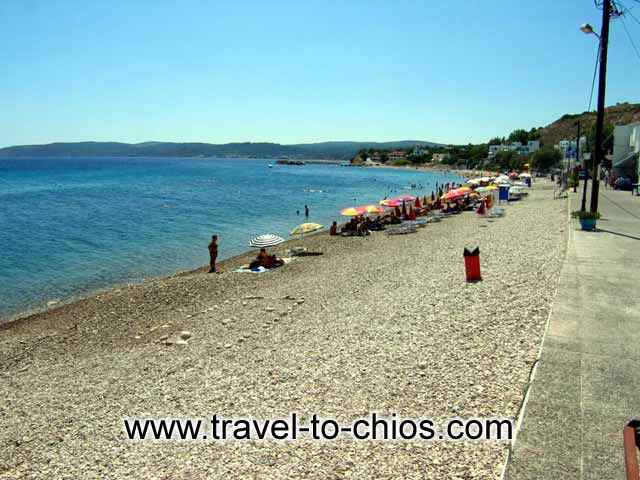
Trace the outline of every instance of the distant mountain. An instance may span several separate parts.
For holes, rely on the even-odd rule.
[[[580,121],[582,133],[586,135],[594,125],[596,120],[596,111],[589,111],[578,114],[566,114],[540,130],[541,140],[542,144],[550,146],[558,144],[559,140],[570,139],[575,139],[577,132],[576,122]],[[615,126],[627,124],[640,121],[640,104],[622,103],[614,105],[605,108],[605,122],[610,123]]]
[[[237,143],[219,144],[197,143],[149,142],[133,144],[112,142],[85,142],[14,146],[0,149],[0,157],[12,157],[109,156],[164,157],[217,157],[288,158],[351,159],[359,149],[368,148],[390,149],[397,148],[409,148],[415,145],[438,146],[434,142],[405,140],[393,142],[330,142],[290,145],[283,145],[275,143]]]

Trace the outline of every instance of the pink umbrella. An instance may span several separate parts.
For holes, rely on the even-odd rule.
[[[400,195],[402,196],[395,197],[394,200],[397,200],[411,202],[415,201],[416,197],[411,195]]]

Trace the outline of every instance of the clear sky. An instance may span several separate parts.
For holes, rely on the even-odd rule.
[[[590,0],[483,0],[448,1],[358,0],[227,0],[125,0],[1,0],[0,15],[0,146],[61,141],[201,141],[205,142],[264,141],[296,143],[332,140],[362,140],[379,141],[413,139],[450,143],[480,142],[515,129],[546,125],[564,113],[586,111],[598,39],[579,32],[579,25],[588,21],[599,30],[601,13]],[[640,101],[638,85],[640,62],[618,19],[611,26],[607,104]],[[640,24],[628,16],[625,24],[640,47]],[[640,2],[623,0],[636,16],[640,21]]]

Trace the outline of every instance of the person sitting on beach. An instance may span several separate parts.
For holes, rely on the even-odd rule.
[[[278,267],[284,264],[282,260],[277,258],[275,255],[270,255],[267,253],[265,248],[261,248],[255,260],[250,263],[249,268],[254,269],[261,267],[269,269]]]
[[[367,225],[367,222],[363,220],[357,226],[357,234],[360,236],[365,236],[370,235],[370,232]]]
[[[339,234],[338,233],[337,223],[338,222],[334,221],[331,226],[329,231],[329,235],[331,236],[335,236]]]

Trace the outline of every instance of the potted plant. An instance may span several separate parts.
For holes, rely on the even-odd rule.
[[[574,217],[579,219],[581,225],[581,229],[585,231],[591,231],[595,230],[596,225],[596,221],[600,218],[600,214],[598,212],[580,211],[576,211],[572,213]]]

